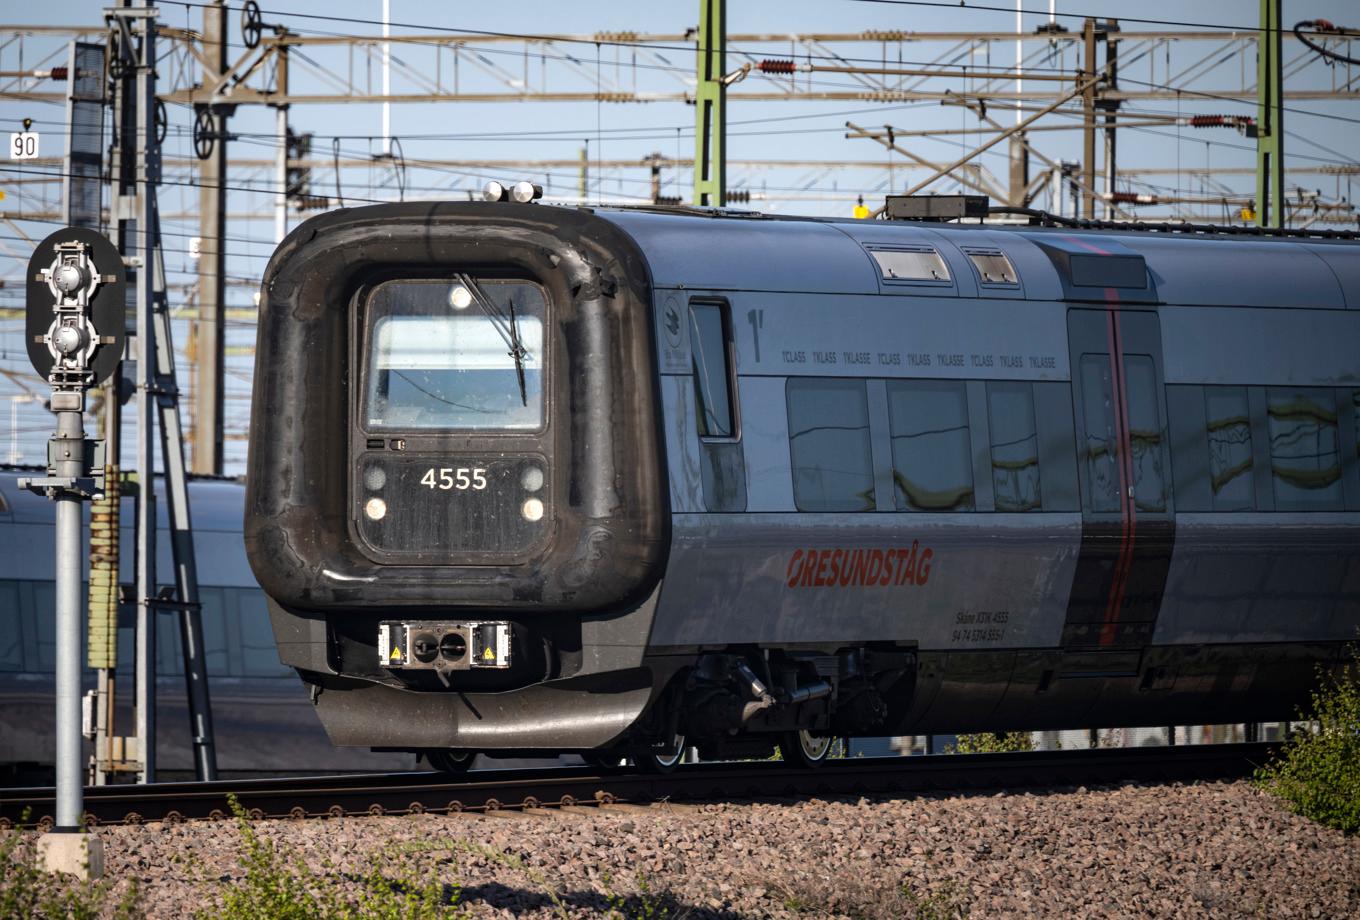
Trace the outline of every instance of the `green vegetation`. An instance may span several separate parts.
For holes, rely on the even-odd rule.
[[[968,889],[946,881],[932,893],[921,892],[908,878],[895,887],[880,887],[863,878],[842,873],[836,877],[821,879],[809,876],[777,889],[783,908],[794,913],[820,917],[829,916],[848,917],[854,920],[953,920],[970,917]]]
[[[229,797],[241,840],[239,864],[244,874],[226,887],[222,905],[197,911],[196,920],[442,920],[467,916],[459,883],[446,881],[459,853],[473,854],[525,876],[543,894],[552,912],[563,919],[572,916],[558,885],[519,856],[474,842],[457,840],[389,846],[367,855],[364,869],[348,872],[326,859],[317,872],[299,858],[286,858],[275,844],[260,838],[237,799]],[[609,917],[619,920],[672,920],[684,914],[672,895],[653,893],[645,876],[638,876],[635,894],[615,893],[606,874],[604,897]]]
[[[140,915],[138,894],[135,885],[130,886],[121,898],[115,898],[113,881],[83,882],[72,877],[50,874],[37,866],[36,835],[15,830],[0,831],[0,917],[30,920],[93,920],[98,917],[110,917],[114,920],[130,920]],[[26,811],[19,822],[26,825],[30,816]]]
[[[1352,649],[1354,658],[1335,677],[1319,671],[1321,688],[1312,695],[1311,713],[1300,717],[1310,719],[1314,726],[1296,731],[1286,742],[1276,758],[1255,773],[1258,785],[1281,798],[1290,810],[1320,823],[1352,834],[1360,833],[1360,647]]]
[[[238,861],[245,873],[238,884],[227,888],[221,908],[197,912],[199,920],[399,920],[426,920],[464,916],[458,905],[461,893],[458,886],[441,883],[435,865],[451,863],[448,845],[432,844],[385,848],[369,855],[366,870],[357,873],[343,872],[328,861],[323,864],[324,874],[315,873],[301,859],[286,860],[273,843],[260,839],[236,797],[229,797],[244,849]],[[338,885],[326,884],[334,875],[353,884],[348,895],[340,893]]]
[[[1022,731],[1003,733],[993,732],[959,735],[955,744],[946,747],[945,753],[1009,753],[1030,751],[1035,750],[1031,733]]]
[[[673,896],[664,893],[660,894],[653,892],[650,883],[645,875],[640,873],[634,878],[638,890],[632,895],[622,895],[613,890],[611,876],[607,873],[602,873],[602,880],[606,893],[610,920],[678,920],[689,912],[679,904]]]
[[[950,920],[968,917],[969,913],[964,900],[964,893],[951,883],[944,884],[940,891],[926,895],[918,894],[909,883],[903,883],[900,887],[900,894],[909,912],[904,915],[920,920]]]

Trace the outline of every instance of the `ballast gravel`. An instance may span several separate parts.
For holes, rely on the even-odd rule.
[[[384,850],[410,860],[420,878],[436,873],[471,917],[897,918],[902,917],[1163,917],[1360,918],[1360,841],[1290,814],[1269,796],[1242,782],[947,796],[661,806],[497,816],[434,815],[257,821],[252,825],[288,859],[300,858],[331,885],[357,886],[372,853]],[[101,827],[108,871],[120,888],[135,879],[147,917],[184,920],[201,911],[210,917],[226,891],[243,883],[239,832],[233,822],[194,822],[180,826]]]

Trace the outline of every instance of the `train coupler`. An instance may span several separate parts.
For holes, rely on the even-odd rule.
[[[390,670],[437,670],[508,669],[511,664],[511,624],[503,621],[450,622],[446,621],[384,621],[379,624],[377,650],[381,665]]]

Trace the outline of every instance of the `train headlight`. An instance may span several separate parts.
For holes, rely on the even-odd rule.
[[[524,518],[531,522],[535,522],[541,519],[544,513],[544,506],[541,500],[534,498],[529,498],[522,504],[522,513]]]
[[[521,475],[521,485],[527,491],[532,492],[536,492],[544,485],[544,474],[542,470],[535,466],[528,466]]]
[[[510,196],[513,201],[520,203],[528,203],[542,197],[543,192],[542,187],[527,181],[521,181],[516,183],[511,189]]]
[[[380,498],[375,497],[368,500],[364,506],[364,510],[367,517],[375,521],[381,520],[387,512],[387,506],[384,500]]]
[[[468,288],[460,284],[453,287],[449,296],[449,301],[452,307],[459,310],[466,309],[472,302],[472,295]]]
[[[380,491],[385,486],[387,475],[385,471],[381,466],[375,465],[371,465],[364,471],[364,484],[371,491]]]

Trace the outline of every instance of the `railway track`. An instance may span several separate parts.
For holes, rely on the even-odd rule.
[[[232,793],[251,817],[301,819],[331,816],[506,812],[585,807],[624,807],[649,804],[826,796],[959,792],[1068,787],[1123,782],[1181,782],[1237,779],[1248,775],[1270,755],[1271,743],[1241,743],[1217,745],[886,758],[861,758],[832,761],[817,769],[800,769],[772,762],[690,764],[664,776],[604,772],[589,768],[473,772],[461,777],[429,772],[191,782],[87,787],[84,801],[88,824],[132,824],[226,818],[230,813],[227,796]],[[55,803],[52,788],[0,789],[0,826],[50,826]]]

